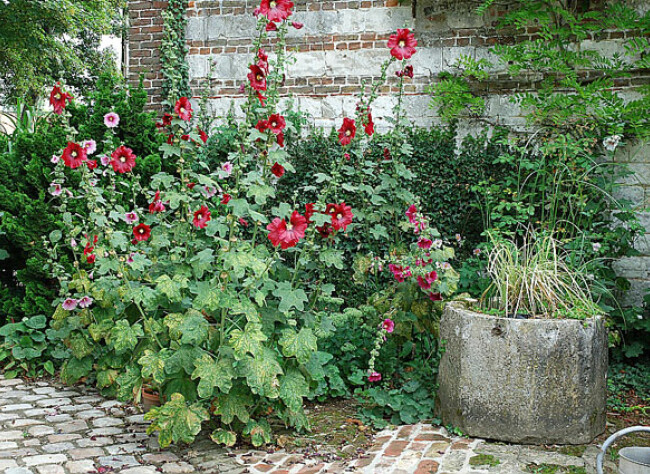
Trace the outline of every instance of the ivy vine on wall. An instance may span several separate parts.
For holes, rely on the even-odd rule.
[[[161,69],[163,77],[162,91],[164,101],[168,104],[174,104],[181,96],[190,96],[189,79],[189,68],[186,60],[187,50],[185,37],[186,21],[184,16],[186,0],[169,0],[167,9],[162,12],[163,22],[163,35],[161,45]]]

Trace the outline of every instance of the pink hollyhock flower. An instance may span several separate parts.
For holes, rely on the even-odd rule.
[[[414,233],[417,234],[426,228],[426,221],[422,220],[414,223]]]
[[[285,119],[282,115],[278,114],[272,114],[268,120],[268,126],[272,133],[278,135],[283,132],[284,128],[286,127],[286,123]]]
[[[481,249],[477,248],[472,251],[473,255],[477,256],[480,255],[481,251]]]
[[[135,211],[132,211],[125,214],[125,220],[128,224],[132,224],[138,221],[139,218]]]
[[[423,249],[429,249],[432,247],[433,243],[433,241],[429,239],[424,237],[420,237],[420,239],[418,241],[418,246]]]
[[[131,149],[126,147],[122,145],[115,150],[111,155],[112,159],[110,162],[115,172],[120,173],[125,173],[131,171],[135,167],[136,161],[136,156]]]
[[[429,290],[431,287],[432,283],[430,282],[426,279],[421,276],[417,276],[417,281],[419,286],[424,290]]]
[[[77,244],[76,240],[73,238],[72,240],[71,238],[70,244],[72,248],[76,248]]]
[[[227,161],[227,162],[222,163],[221,168],[227,175],[228,176],[232,175],[233,167],[232,163]]]
[[[92,298],[88,296],[85,296],[78,300],[78,303],[79,307],[84,308],[86,308],[92,305],[93,301],[93,299]]]
[[[174,111],[181,120],[188,121],[192,118],[192,107],[190,102],[187,97],[182,97],[175,103]]]
[[[163,212],[165,211],[165,207],[163,203],[160,198],[160,191],[157,191],[154,196],[154,200],[149,206],[149,212],[152,214],[158,212]]]
[[[371,382],[377,382],[382,380],[382,378],[381,374],[375,371],[374,371],[368,375],[368,381]]]
[[[252,88],[257,91],[265,91],[267,88],[266,76],[264,71],[257,65],[250,65],[249,68],[250,71],[247,76],[250,82]]]
[[[338,135],[340,143],[343,146],[349,145],[354,138],[356,133],[356,128],[354,120],[348,118],[344,118],[342,127],[338,131]]]
[[[72,97],[70,94],[63,92],[60,86],[60,83],[57,83],[53,88],[50,94],[49,101],[53,108],[55,114],[60,115],[62,114],[68,102],[72,101]]]
[[[68,142],[67,146],[64,150],[62,157],[64,164],[72,169],[75,169],[82,165],[86,160],[87,158],[85,150],[79,144]]]
[[[100,157],[100,161],[103,166],[107,166],[110,164],[111,160],[111,158],[107,155],[103,155]]]
[[[272,174],[279,178],[283,176],[285,173],[285,171],[284,167],[276,162],[272,167],[271,170]]]
[[[118,114],[114,112],[110,112],[104,115],[104,123],[107,128],[115,128],[119,125],[120,121],[120,118]]]
[[[304,26],[304,24],[300,22],[296,21],[292,22],[292,26],[296,29],[299,30],[303,28]]]
[[[414,36],[409,29],[398,29],[396,34],[390,35],[387,46],[391,49],[391,55],[399,60],[408,59],[412,57],[412,55],[416,53],[417,42]]]
[[[462,236],[459,234],[455,234],[455,238],[458,243],[461,243],[462,239]]]
[[[248,227],[249,225],[248,221],[243,218],[239,218],[238,221],[239,223],[245,227]]]
[[[390,319],[388,318],[384,320],[382,324],[383,329],[388,333],[392,333],[394,330],[395,325],[393,321]]]
[[[444,242],[440,239],[437,239],[433,241],[433,247],[438,249],[442,247],[443,243]]]
[[[339,230],[343,229],[345,231],[348,225],[352,223],[352,220],[354,216],[351,210],[351,206],[345,204],[345,202],[338,204],[328,204],[326,208],[326,214],[330,215],[332,219],[332,225],[335,230]]]
[[[206,185],[203,189],[204,189],[205,194],[208,199],[211,198],[217,194],[217,188]]]
[[[287,249],[294,246],[305,236],[305,232],[308,226],[306,218],[295,211],[293,212],[288,223],[285,219],[277,217],[266,227],[269,232],[268,237],[274,247],[281,246],[282,249]]]
[[[146,241],[151,235],[151,228],[147,224],[141,223],[133,228],[133,234],[136,241]]]
[[[448,270],[451,269],[451,264],[448,262],[444,262],[440,264],[440,268],[444,270]]]
[[[97,148],[96,142],[94,140],[90,139],[91,140],[86,140],[81,143],[81,145],[84,149],[88,155],[90,155],[94,154]]]
[[[416,223],[417,211],[415,204],[412,204],[408,209],[405,214],[409,221],[409,223],[413,224]]]
[[[60,195],[62,192],[62,187],[60,184],[56,183],[51,183],[50,186],[50,191],[49,191],[51,195],[56,196]]]
[[[263,14],[270,22],[279,22],[287,19],[292,13],[291,9],[294,7],[294,3],[289,0],[262,0],[260,5],[258,14]]]
[[[133,258],[135,254],[135,252],[131,252],[128,258],[127,259],[127,263],[131,264],[132,262],[133,264],[134,260]]]
[[[400,265],[389,264],[388,267],[393,274],[395,278],[399,283],[404,282],[406,278],[412,276],[411,270],[409,266],[403,267]]]
[[[194,213],[193,225],[198,228],[202,229],[206,227],[211,219],[211,213],[205,205],[202,205],[199,210]]]
[[[70,311],[74,310],[77,306],[78,302],[76,299],[71,298],[67,298],[62,304],[63,309]]]
[[[59,162],[60,158],[58,155],[52,155],[51,159],[51,163],[56,164]]]

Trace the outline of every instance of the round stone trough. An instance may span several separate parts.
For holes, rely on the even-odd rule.
[[[443,423],[453,425],[469,436],[526,444],[587,444],[605,430],[606,416],[607,336],[604,318],[599,317],[582,321],[569,319],[517,319],[497,317],[467,310],[460,301],[446,305],[440,325],[440,337],[444,350],[439,369],[439,401]]]

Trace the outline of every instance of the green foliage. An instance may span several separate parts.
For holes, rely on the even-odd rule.
[[[53,360],[60,359],[67,355],[66,351],[56,345],[54,341],[58,335],[52,330],[47,328],[47,318],[43,315],[38,315],[23,319],[19,322],[6,324],[0,328],[0,361],[3,365],[4,375],[9,378],[15,377],[19,374],[23,374],[29,377],[38,377],[47,374],[54,375],[55,368]]]
[[[100,71],[114,71],[114,58],[110,53],[99,51],[101,36],[113,32],[121,21],[120,9],[124,4],[123,0],[44,0],[40,1],[24,0],[11,0],[0,3],[0,75],[3,79],[1,89],[3,99],[11,102],[19,96],[34,105],[44,88],[63,78],[66,83],[83,91],[89,89]]]
[[[187,23],[184,15],[186,0],[170,0],[166,9],[162,12],[163,24],[163,36],[161,44],[161,69],[163,77],[163,96],[167,104],[174,104],[180,97],[190,96],[189,79],[189,66],[186,60],[187,50],[185,38],[185,31]]]

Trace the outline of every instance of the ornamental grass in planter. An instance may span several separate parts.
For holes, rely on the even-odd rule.
[[[469,309],[457,301],[446,306],[441,323],[441,337],[446,349],[441,361],[439,376],[441,412],[444,423],[454,425],[471,436],[521,443],[542,443],[577,444],[588,443],[605,429],[607,350],[605,320],[591,297],[585,276],[571,269],[566,262],[566,255],[552,235],[529,235],[521,243],[493,239],[493,249],[489,257],[488,273],[492,281],[478,308]]]

